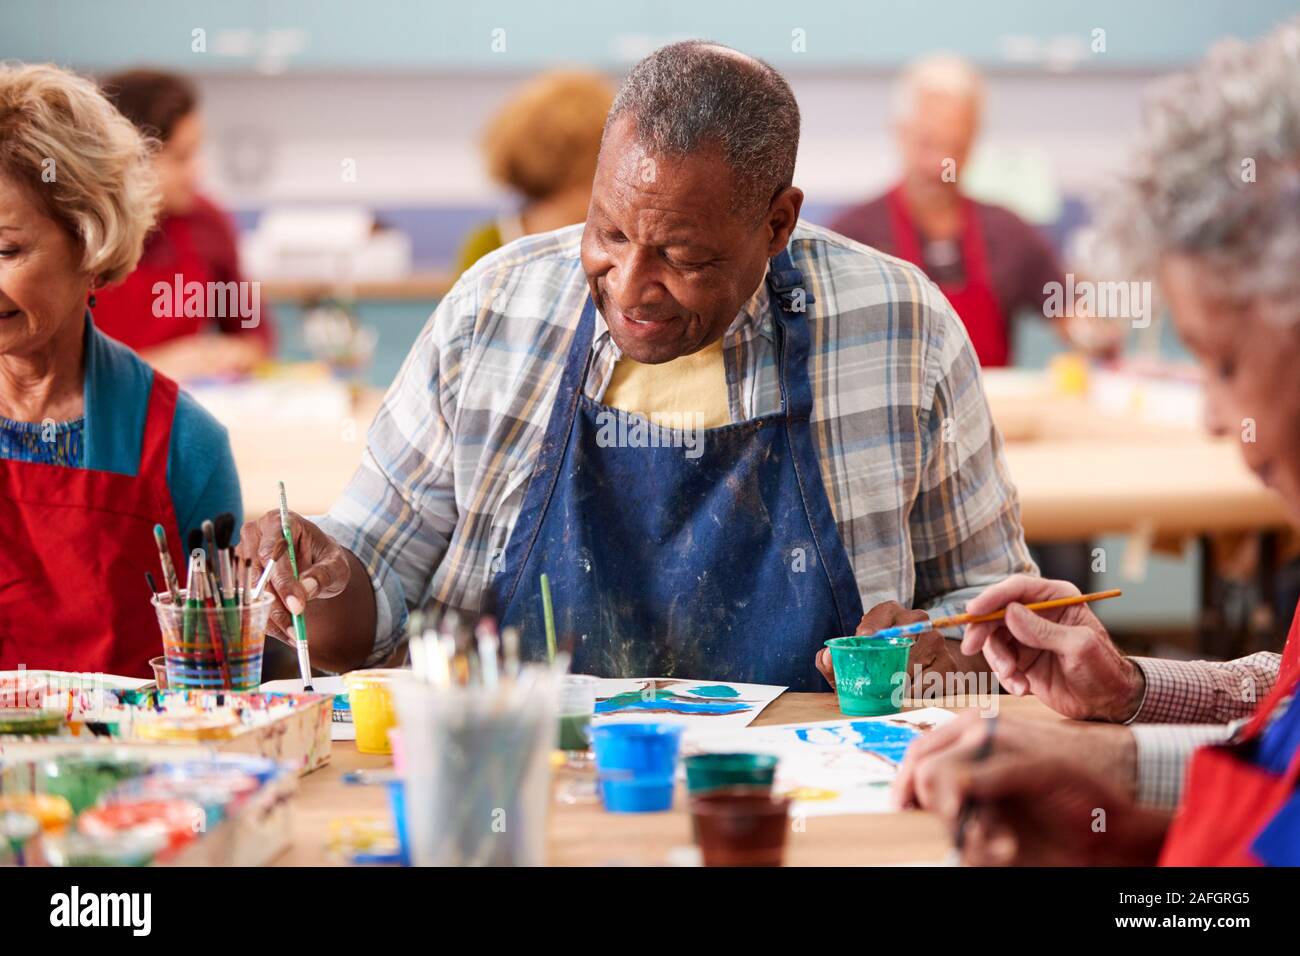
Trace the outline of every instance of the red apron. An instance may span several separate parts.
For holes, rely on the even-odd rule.
[[[1010,350],[1008,324],[995,295],[988,267],[985,246],[973,203],[967,198],[961,197],[961,253],[965,280],[962,286],[940,284],[940,288],[965,326],[981,366],[986,368],[1006,366],[1009,362]],[[925,269],[919,237],[907,206],[901,185],[895,187],[886,195],[895,255]]]
[[[202,316],[185,317],[184,312],[184,286],[191,282],[203,283],[204,290],[213,276],[208,262],[199,252],[193,238],[191,225],[185,217],[171,216],[164,219],[157,232],[150,237],[146,253],[137,267],[121,284],[96,291],[95,324],[100,331],[137,351],[200,332],[208,320]],[[165,284],[170,315],[155,316],[154,304],[159,297],[153,290],[159,282]],[[181,294],[176,294],[176,278],[181,275]]]
[[[39,463],[0,459],[0,527],[4,536],[0,554],[0,669],[48,669],[152,677],[149,659],[162,653],[161,637],[143,573],[151,570],[162,585],[153,525],[163,524],[174,564],[182,569],[182,545],[166,476],[171,431],[178,390],[176,384],[155,371],[144,430],[139,471],[135,476]]]
[[[1298,607],[1286,644],[1278,680],[1271,695],[1262,703],[1236,743],[1197,749],[1190,762],[1184,796],[1167,836],[1159,861],[1161,866],[1252,866],[1260,864],[1249,848],[1256,837],[1294,793],[1300,774],[1300,750],[1293,754],[1286,773],[1280,776],[1249,761],[1240,751],[1242,741],[1251,741],[1262,732],[1273,709],[1300,684],[1300,611]]]

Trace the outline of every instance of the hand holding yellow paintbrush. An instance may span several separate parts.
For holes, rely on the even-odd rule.
[[[915,622],[911,624],[887,628],[864,636],[873,638],[886,639],[923,633],[928,631],[977,623],[989,622],[1003,619],[1006,614],[1006,607],[997,611],[983,614],[964,614]],[[1123,593],[1119,588],[1103,591],[1031,603],[1023,605],[1028,611],[1039,611],[1077,605],[1117,597]]]

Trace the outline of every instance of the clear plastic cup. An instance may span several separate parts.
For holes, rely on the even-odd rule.
[[[260,686],[266,627],[274,598],[267,592],[251,605],[211,608],[186,606],[187,592],[181,591],[181,605],[174,605],[168,592],[158,593],[153,599],[163,639],[166,677],[169,689],[254,691]]]
[[[539,665],[526,665],[517,680],[492,690],[481,687],[435,687],[410,674],[394,678],[391,686],[401,728],[406,823],[412,863],[417,866],[539,866],[544,863],[550,788],[550,755],[555,743],[559,676]]]
[[[595,710],[597,678],[585,675],[565,675],[560,687],[559,714],[559,749],[569,752],[585,753],[591,748],[591,725]]]

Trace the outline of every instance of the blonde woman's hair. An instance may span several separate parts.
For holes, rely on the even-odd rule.
[[[101,287],[122,279],[135,268],[161,202],[151,160],[153,144],[113,107],[92,81],[52,65],[0,64],[0,174],[27,188],[55,220],[61,223],[81,246],[83,268]]]
[[[614,87],[599,74],[578,71],[552,71],[533,79],[512,97],[493,118],[484,134],[483,147],[490,176],[533,200],[544,199],[568,187],[592,182],[606,117],[614,98]]]

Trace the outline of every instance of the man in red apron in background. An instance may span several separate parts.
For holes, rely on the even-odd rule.
[[[945,294],[964,323],[983,368],[1009,365],[1011,346],[1010,319],[1023,309],[1042,316],[1046,283],[1065,283],[1065,275],[1051,246],[1043,235],[1008,209],[971,200],[960,193],[957,183],[978,130],[981,99],[981,79],[971,66],[953,56],[937,56],[917,62],[904,73],[897,96],[894,128],[902,169],[902,180],[881,197],[846,210],[829,225],[834,231],[920,266]],[[1056,323],[1059,334],[1067,339],[1063,318]]]

